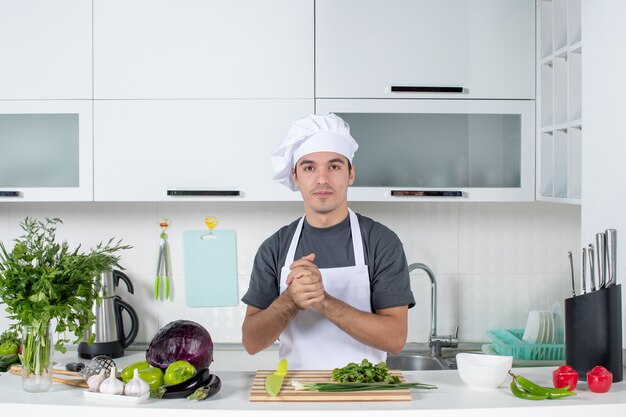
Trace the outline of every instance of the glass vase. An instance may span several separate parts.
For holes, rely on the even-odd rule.
[[[33,325],[24,325],[22,329],[22,388],[28,392],[44,392],[50,390],[52,386],[52,363],[51,358],[53,342],[50,322],[45,323],[37,323]]]

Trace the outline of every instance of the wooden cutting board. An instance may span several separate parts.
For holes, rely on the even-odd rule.
[[[87,383],[82,377],[80,373],[58,369],[53,368],[53,374],[58,375],[63,375],[62,377],[56,376],[52,376],[52,381],[81,388],[89,388]],[[22,370],[20,365],[14,365],[9,368],[9,374],[21,376]],[[70,376],[74,378],[68,378],[67,376]]]
[[[322,393],[318,392],[296,390],[291,384],[292,380],[308,383],[331,382],[331,370],[301,370],[289,371],[285,377],[283,383],[281,390],[278,395],[274,397],[267,395],[265,388],[265,378],[275,371],[270,370],[260,370],[256,372],[249,397],[250,402],[331,402],[354,401],[360,402],[369,401],[411,401],[411,394],[409,389],[385,391],[335,392],[326,392]],[[390,371],[391,375],[398,375],[400,379],[403,383],[405,380],[401,371]]]

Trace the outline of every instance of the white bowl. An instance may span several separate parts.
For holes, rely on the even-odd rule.
[[[459,353],[456,355],[457,367],[461,380],[468,386],[482,388],[496,388],[506,381],[508,376],[508,372],[512,367],[513,356],[508,356],[492,355],[465,353]]]

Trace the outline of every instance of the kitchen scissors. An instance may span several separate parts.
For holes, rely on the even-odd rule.
[[[154,285],[154,291],[155,299],[159,300],[160,294],[161,281],[163,281],[164,287],[164,299],[168,299],[170,290],[170,273],[169,250],[166,231],[170,224],[168,218],[161,218],[159,221],[159,225],[161,229],[160,238],[160,246],[158,260],[156,277]]]

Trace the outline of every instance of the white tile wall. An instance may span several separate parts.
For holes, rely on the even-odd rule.
[[[536,203],[362,203],[351,204],[354,210],[379,221],[394,230],[402,240],[409,263],[422,262],[434,269],[438,283],[438,331],[442,334],[452,333],[458,324],[462,342],[486,341],[484,333],[486,329],[523,327],[529,309],[550,308],[555,301],[561,301],[568,296],[569,286],[566,254],[580,245],[580,208],[576,206]],[[240,296],[245,293],[254,256],[258,245],[278,228],[300,216],[302,211],[301,203],[178,203],[0,203],[0,240],[9,245],[12,239],[20,234],[19,223],[25,216],[62,218],[64,224],[58,228],[58,237],[89,248],[112,237],[119,238],[134,248],[123,253],[122,262],[135,287],[135,295],[129,295],[122,289],[117,293],[133,306],[142,320],[137,342],[148,342],[157,330],[170,321],[183,318],[199,322],[209,330],[215,342],[240,342],[240,328],[246,306],[211,308],[189,308],[185,306],[182,237],[183,230],[204,229],[204,218],[209,215],[219,217],[219,227],[237,231],[239,287]],[[171,301],[155,301],[152,297],[159,241],[158,219],[162,215],[172,220],[169,235],[173,280]],[[427,340],[430,316],[430,283],[424,272],[413,271],[412,286],[417,304],[409,313],[409,342],[423,342]],[[10,322],[0,314],[0,329],[6,328]]]

